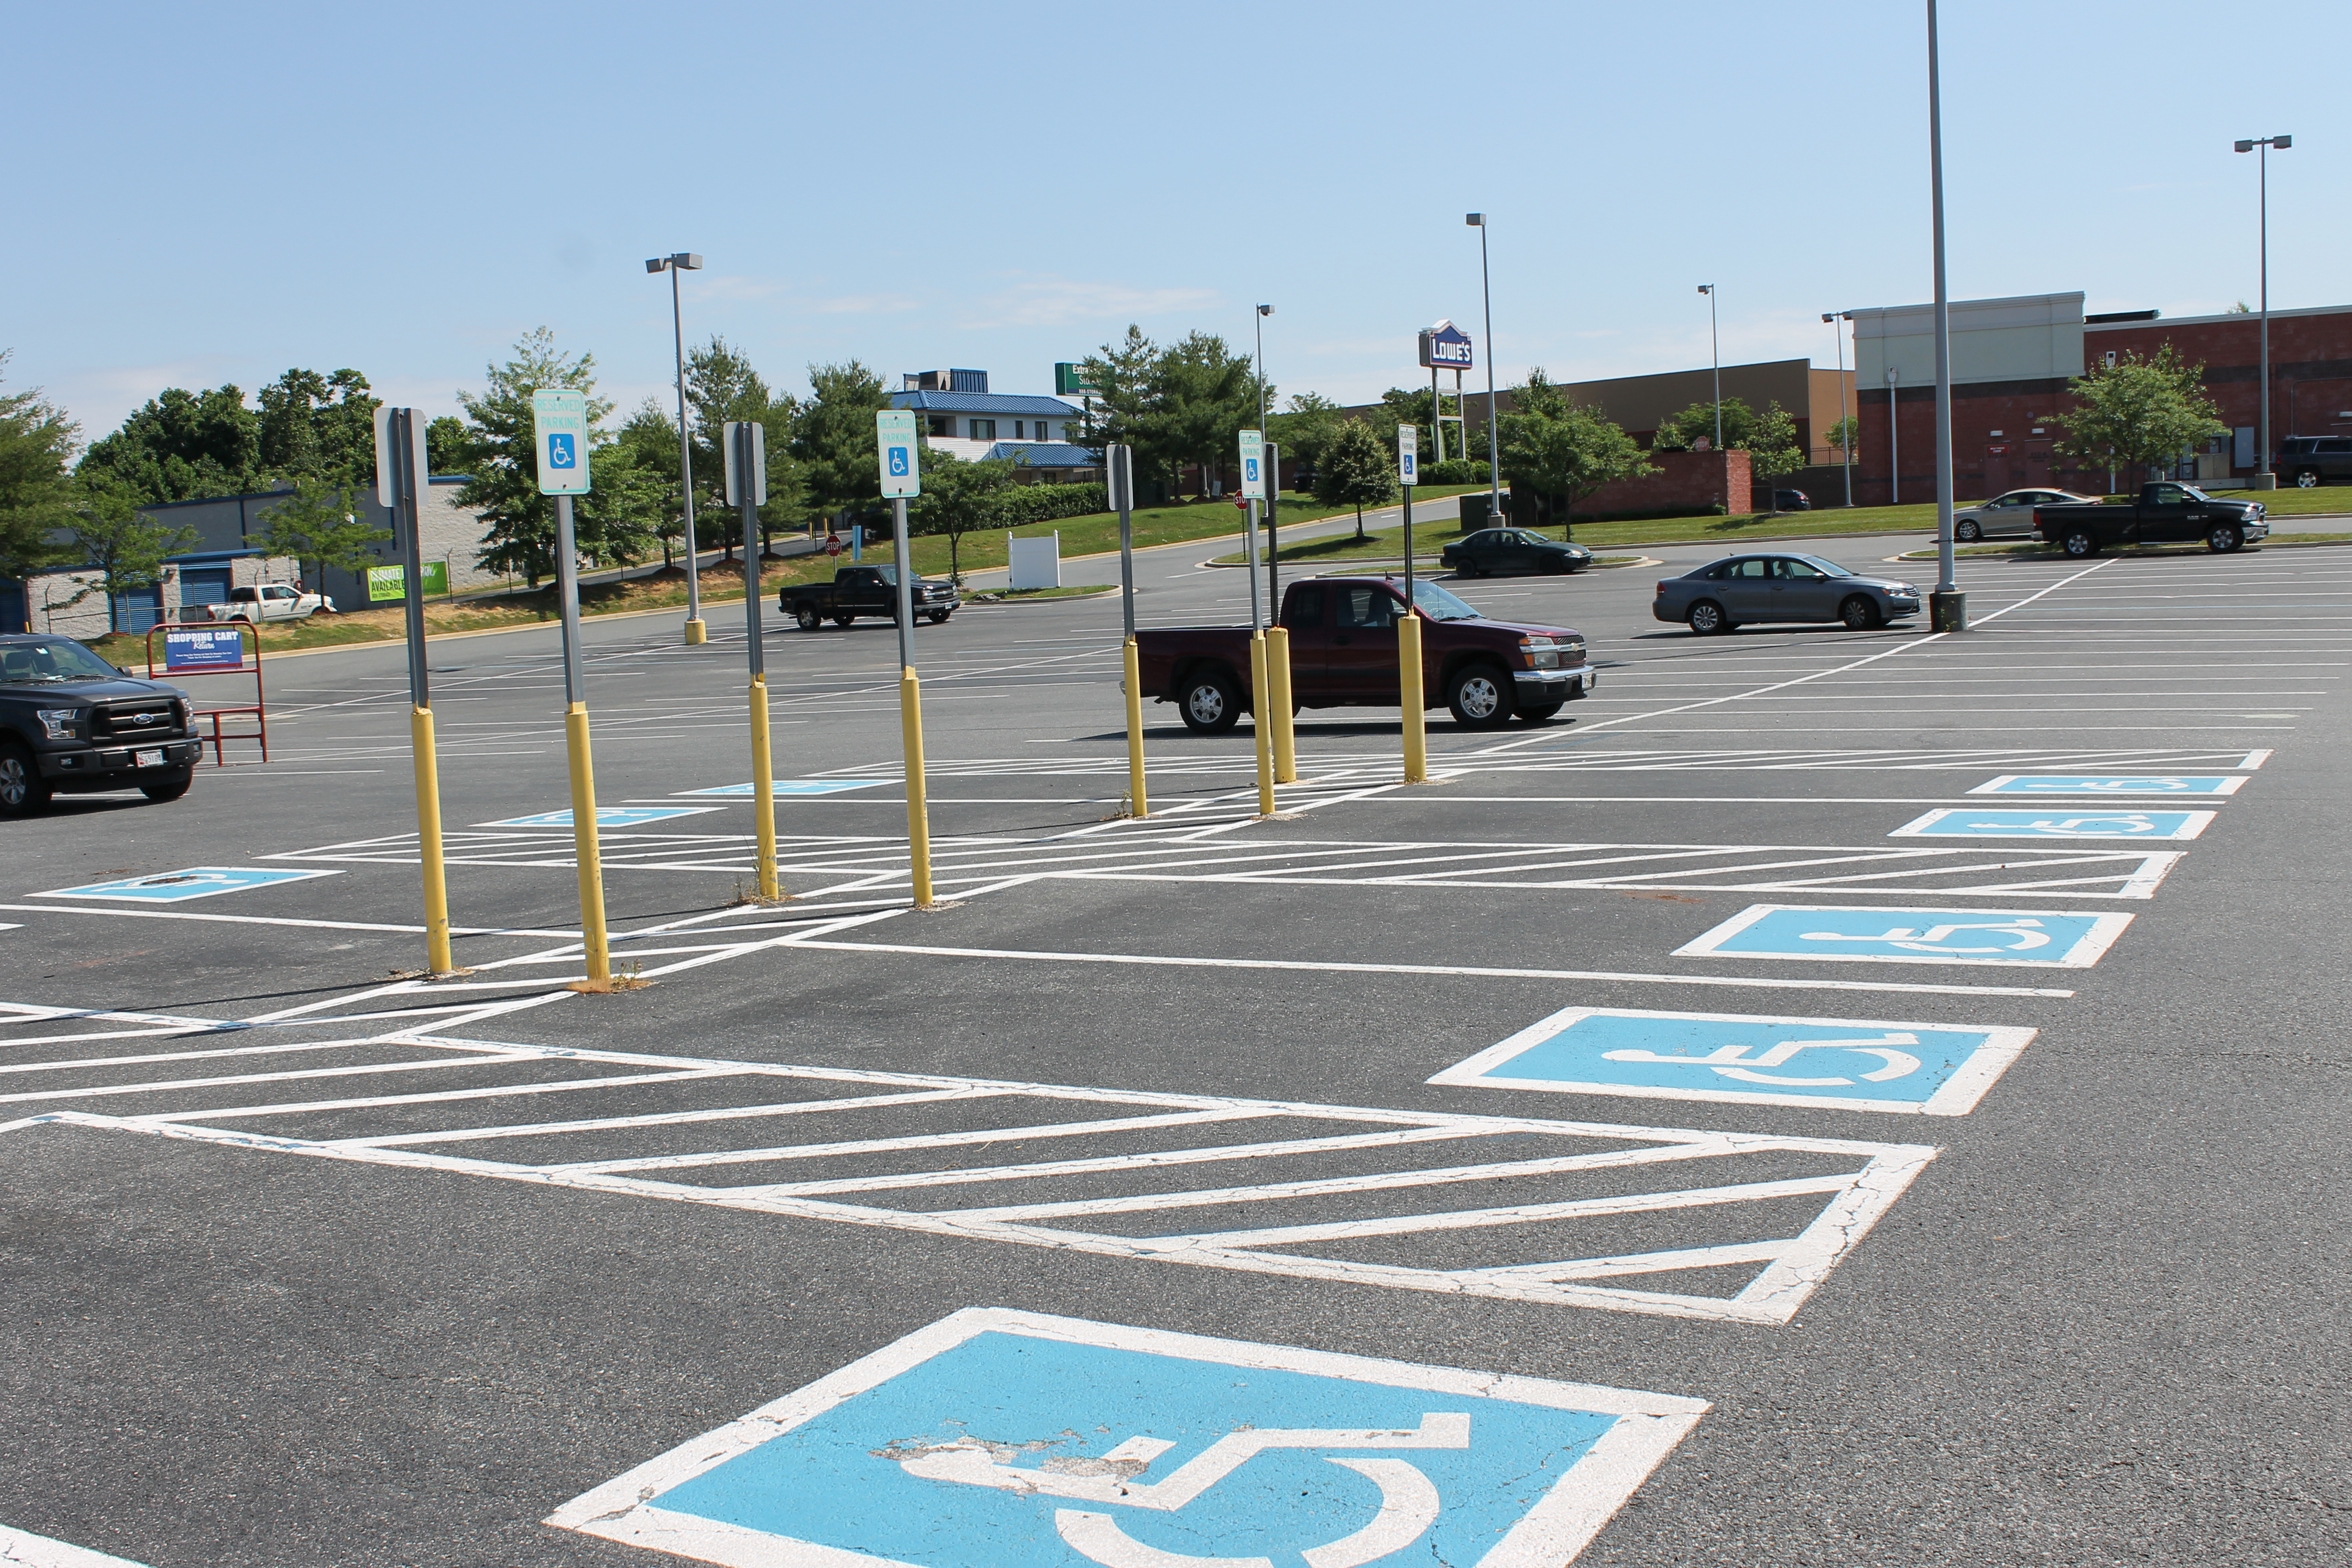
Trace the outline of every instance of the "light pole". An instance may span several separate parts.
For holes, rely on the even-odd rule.
[[[683,270],[702,269],[704,258],[698,254],[682,252],[645,261],[647,273],[669,272],[673,285],[673,310],[684,529],[688,584],[688,617],[684,628],[684,640],[688,644],[702,644],[708,633],[699,608],[698,568],[684,372],[682,315],[677,275]]]
[[[1482,297],[1484,310],[1487,377],[1488,426],[1490,452],[1490,490],[1488,522],[1493,526],[1501,514],[1499,500],[1499,458],[1496,406],[1495,353],[1492,338],[1491,295],[1487,251],[1487,218],[1483,213],[1465,214],[1465,224],[1481,228]]]
[[[1719,452],[1723,447],[1722,418],[1722,404],[1720,380],[1719,337],[1717,332],[1716,285],[1710,284],[1697,286],[1697,291],[1708,298],[1710,302],[1710,333],[1715,417],[1714,446]]]
[[[1280,476],[1278,449],[1268,441],[1265,459],[1268,466],[1265,513],[1267,539],[1266,581],[1269,604],[1278,607],[1278,527],[1276,520]],[[1264,371],[1263,321],[1275,311],[1271,304],[1255,305],[1257,395],[1262,438],[1267,437],[1267,410]]]
[[[1832,324],[1837,344],[1837,365],[1841,404],[1840,437],[1844,473],[1845,507],[1853,508],[1851,444],[1853,432],[1847,425],[1848,415],[1843,357],[1843,329],[1836,325],[1841,320],[1851,320],[1851,312],[1824,312],[1821,318],[1825,324]]]
[[[2274,488],[2275,480],[2271,468],[2272,442],[2270,418],[2272,397],[2268,334],[2267,273],[2267,152],[2273,148],[2284,151],[2292,147],[2292,136],[2282,134],[2264,138],[2237,140],[2233,147],[2240,154],[2259,149],[2260,185],[2260,395],[2257,471],[2252,487],[2260,489]]]
[[[1927,0],[1928,87],[1931,174],[1931,229],[1934,291],[1933,321],[1936,374],[1935,404],[1936,479],[1938,538],[1938,582],[1930,597],[1931,623],[1937,633],[1964,631],[1967,626],[1965,598],[1957,589],[1954,534],[1954,483],[1951,434],[1951,379],[1940,127],[1940,89],[1937,0]]]

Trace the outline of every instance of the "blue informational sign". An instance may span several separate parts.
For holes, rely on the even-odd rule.
[[[1273,1564],[1559,1568],[1579,1552],[1708,1406],[1696,1400],[1156,1331],[993,1309],[968,1309],[565,1504],[547,1524],[737,1568],[1273,1568]]]
[[[896,781],[879,780],[795,780],[775,779],[771,784],[772,797],[822,795],[870,787]],[[678,793],[684,797],[748,797],[752,794],[753,784],[747,782],[723,786],[717,786]]]
[[[45,897],[132,900],[142,902],[173,902],[247,890],[287,882],[341,874],[333,870],[289,870],[240,868],[199,867],[136,878],[51,891],[35,896]]]
[[[1822,961],[2084,968],[2095,963],[2132,919],[2131,914],[2014,910],[1755,905],[1675,951],[1675,956],[1746,957]]]
[[[1430,1079],[1431,1083],[1713,1102],[1783,1105],[1951,1116],[1966,1114],[2037,1033],[2027,1028],[1579,1007],[1565,1009]]]
[[[2210,810],[2171,811],[2100,810],[2077,804],[2029,810],[1940,809],[1932,811],[1893,831],[1889,837],[2022,837],[2074,840],[2090,839],[2189,840],[2198,837],[2218,814]]]
[[[596,823],[599,827],[628,827],[720,809],[716,807],[599,807],[595,809]],[[570,828],[574,825],[573,814],[569,808],[478,825],[490,827]]]
[[[2045,775],[2000,775],[1967,792],[1971,795],[2067,795],[2124,796],[2176,795],[2231,795],[2247,781],[2242,776],[2120,774],[2116,775],[2049,774]]]
[[[244,662],[244,638],[242,629],[232,626],[215,628],[170,628],[163,633],[166,671],[190,672],[209,668],[236,668]]]

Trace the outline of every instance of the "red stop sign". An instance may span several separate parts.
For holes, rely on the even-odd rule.
[[[1245,497],[1237,495],[1233,501],[1237,510],[1247,510],[1247,500]]]
[[[844,545],[838,537],[828,537],[825,547],[825,552],[830,556],[836,557],[843,552]]]

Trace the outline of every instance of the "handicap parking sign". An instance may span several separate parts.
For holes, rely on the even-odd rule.
[[[566,433],[551,433],[547,437],[549,465],[556,468],[572,468],[577,465],[573,434]]]
[[[133,900],[142,902],[173,902],[235,892],[291,881],[342,874],[333,870],[288,870],[239,868],[201,867],[51,891],[35,896],[44,897]]]
[[[1754,905],[1676,950],[1675,956],[1744,957],[1824,961],[2083,968],[2094,965],[2133,918],[2126,913],[1767,905]]]
[[[599,807],[593,812],[598,827],[629,827],[715,810],[719,807]],[[489,827],[571,828],[574,823],[573,813],[568,808],[478,825]]]
[[[1965,1115],[2036,1034],[2030,1028],[1576,1007],[1562,1010],[1430,1079],[1431,1083],[1716,1102],[1786,1105],[1938,1115]]]
[[[1464,1568],[1559,1568],[1574,1556],[1708,1407],[1699,1400],[1270,1346],[995,1309],[967,1309],[613,1480],[559,1509],[547,1524],[738,1568],[1255,1568],[1449,1563]]]
[[[2000,775],[1968,791],[1972,795],[2233,795],[2246,781],[2242,776],[2210,775],[2111,775],[2053,774],[2049,775]]]
[[[1894,830],[1889,837],[2024,837],[2073,840],[2092,839],[2187,840],[2198,837],[2219,814],[2210,810],[2174,811],[2099,811],[2076,805],[2032,810],[1933,810]]]

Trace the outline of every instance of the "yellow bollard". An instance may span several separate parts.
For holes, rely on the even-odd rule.
[[[751,731],[755,815],[758,897],[768,900],[781,898],[777,869],[768,695],[763,675],[752,678],[749,697]]]
[[[412,708],[412,740],[429,970],[434,974],[446,974],[454,971],[446,883],[433,718],[428,708]]]
[[[908,799],[910,865],[913,901],[919,909],[934,903],[929,837],[919,679],[912,667],[903,667],[900,691]]]
[[[1139,818],[1150,816],[1142,739],[1142,717],[1139,647],[1136,639],[1130,636],[1124,646],[1124,688],[1129,731],[1130,816]]]
[[[583,926],[583,951],[588,981],[598,985],[610,982],[610,968],[590,745],[589,718],[584,703],[572,703],[565,718],[578,884]]]
[[[1272,740],[1275,778],[1276,784],[1295,784],[1297,780],[1293,708],[1292,672],[1286,629],[1277,626],[1266,629],[1268,675],[1273,710]]]
[[[1408,613],[1398,624],[1400,664],[1400,692],[1403,710],[1402,724],[1404,782],[1409,784],[1427,784],[1425,722],[1424,706],[1426,695],[1422,660],[1419,616]]]
[[[1266,643],[1263,631],[1255,631],[1251,640],[1251,696],[1256,758],[1260,816],[1272,816],[1276,812],[1276,805],[1270,710],[1272,705],[1268,689],[1268,662]]]
[[[688,646],[702,645],[707,642],[707,626],[705,621],[699,618],[693,618],[684,623],[684,643]]]

